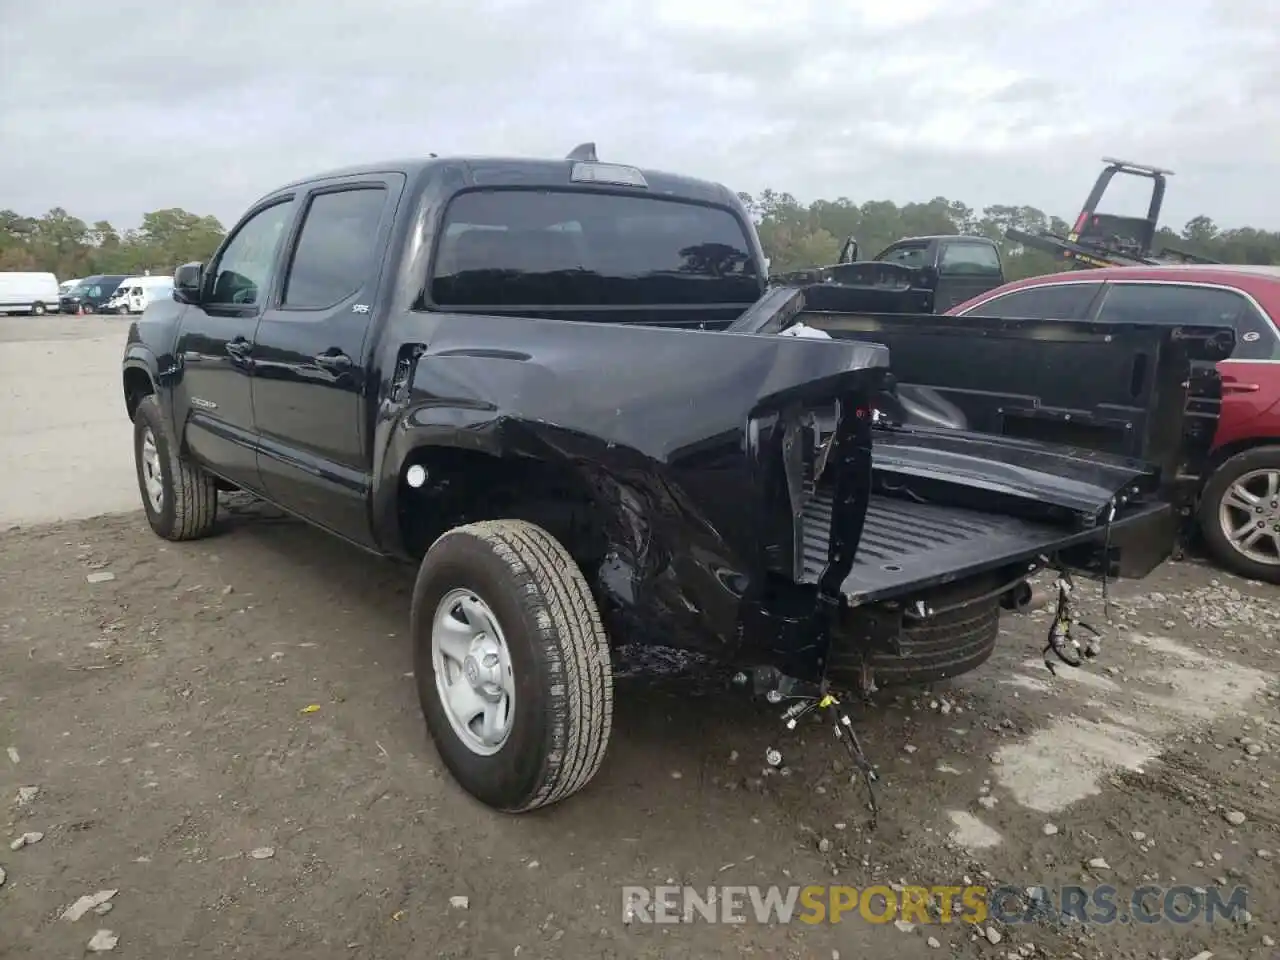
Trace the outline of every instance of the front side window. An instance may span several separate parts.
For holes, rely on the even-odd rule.
[[[891,247],[877,256],[876,260],[900,264],[915,269],[921,268],[929,265],[928,244],[919,243],[915,244],[903,244]]]
[[[762,283],[745,228],[729,210],[672,200],[583,191],[481,190],[458,194],[448,207],[436,256],[431,287],[432,301],[443,306],[643,306],[673,304],[750,304],[759,297]]]
[[[378,252],[377,239],[387,192],[382,188],[361,188],[319,194],[312,197],[286,277],[281,306],[314,309],[332,307],[358,292],[373,276]]]
[[[210,291],[204,302],[211,305],[256,305],[265,294],[280,243],[292,216],[293,204],[289,199],[264,208],[245,221],[224,249],[215,265]]]
[[[1229,325],[1237,332],[1237,343],[1230,359],[1263,360],[1280,359],[1276,331],[1271,324],[1246,297],[1236,291],[1224,288],[1161,283],[1157,284],[1116,283],[1110,288],[1100,308],[1099,320],[1178,325]]]
[[[1004,319],[1085,319],[1088,314],[1089,307],[1098,291],[1100,283],[1073,283],[1069,284],[1051,284],[1023,288],[989,300],[965,312],[972,315]]]

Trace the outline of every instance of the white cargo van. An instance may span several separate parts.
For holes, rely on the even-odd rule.
[[[113,295],[104,306],[104,312],[111,312],[119,314],[140,313],[150,301],[158,296],[171,295],[173,288],[173,277],[149,276],[129,277],[122,281]]]
[[[174,287],[173,279],[169,277],[147,277],[149,282],[131,289],[128,306],[131,313],[142,313],[151,302],[159,299],[172,298]]]
[[[57,311],[60,296],[58,281],[53,273],[43,272],[0,272],[0,314],[18,313],[41,316],[50,311]]]

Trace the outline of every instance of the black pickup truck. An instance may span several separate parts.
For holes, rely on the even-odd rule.
[[[1208,451],[1219,392],[1210,366],[1193,378],[1191,361],[1221,358],[1235,345],[1230,329],[921,317],[843,313],[831,286],[772,288],[748,212],[723,185],[591,160],[433,159],[347,169],[283,186],[252,205],[210,261],[177,270],[174,299],[153,303],[129,330],[122,379],[145,515],[159,537],[188,541],[214,532],[219,491],[245,490],[370,552],[419,563],[410,619],[421,709],[444,762],[467,791],[502,811],[526,811],[570,796],[596,774],[611,734],[613,669],[620,645],[679,647],[754,678],[776,702],[784,689],[856,690],[949,677],[981,665],[995,644],[1001,610],[1026,602],[1026,577],[1048,565],[1093,576],[1145,576],[1173,549],[1176,490]],[[891,359],[902,350],[930,380],[894,384]]]

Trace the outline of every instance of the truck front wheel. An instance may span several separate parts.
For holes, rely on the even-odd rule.
[[[217,511],[217,491],[215,479],[200,467],[182,457],[164,422],[156,397],[152,394],[141,399],[134,413],[134,446],[137,477],[144,508],[150,526],[157,535],[171,541],[194,540],[208,535],[214,527]]]
[[[612,723],[613,681],[609,646],[596,606],[583,575],[564,547],[543,528],[521,520],[477,522],[450,530],[435,541],[422,561],[414,590],[411,620],[417,688],[426,723],[446,768],[466,791],[491,807],[507,812],[525,812],[563,800],[583,788],[597,772],[605,755]]]

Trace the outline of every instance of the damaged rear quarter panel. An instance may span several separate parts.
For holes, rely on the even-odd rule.
[[[864,404],[888,365],[888,350],[877,344],[494,316],[443,314],[433,318],[434,330],[416,362],[386,462],[400,468],[410,451],[424,445],[456,446],[504,457],[529,457],[566,464],[586,482],[606,531],[611,550],[601,570],[587,571],[627,626],[630,640],[638,628],[652,641],[722,654],[737,641],[744,606],[763,585],[766,518],[775,509],[766,490],[769,473],[782,467],[780,453],[749,428],[753,418],[765,425],[779,411],[829,403],[839,395]]]

